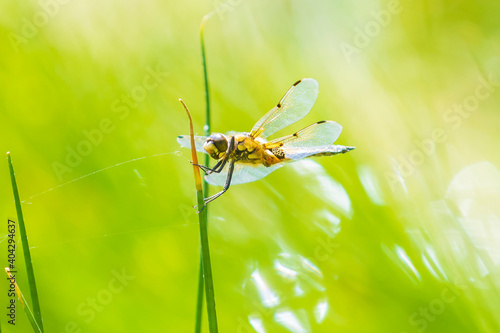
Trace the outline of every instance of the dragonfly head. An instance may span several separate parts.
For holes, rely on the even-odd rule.
[[[203,145],[203,147],[208,154],[213,158],[217,160],[221,158],[226,152],[228,147],[228,141],[226,137],[222,134],[218,133],[214,133],[207,138]]]

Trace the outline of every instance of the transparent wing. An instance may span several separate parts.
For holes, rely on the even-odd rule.
[[[282,164],[276,164],[269,167],[262,165],[256,165],[244,163],[240,163],[236,162],[232,176],[231,185],[234,185],[252,182],[263,178],[282,166]],[[206,181],[210,184],[218,186],[224,186],[227,178],[228,167],[229,163],[227,163],[223,170],[219,173],[214,173],[205,176]]]
[[[318,84],[316,80],[308,78],[296,82],[287,92],[278,104],[261,118],[253,127],[251,133],[253,137],[266,137],[296,122],[306,116],[315,102],[318,94]]]
[[[268,142],[264,144],[265,148],[271,149],[276,148],[281,149],[284,153],[286,159],[297,160],[312,155],[321,153],[330,149],[339,136],[342,130],[342,126],[333,121],[320,121],[309,126],[291,135],[276,139]]]
[[[196,150],[199,152],[207,153],[206,152],[203,147],[203,143],[204,143],[207,137],[203,136],[194,136],[195,146]],[[191,148],[190,141],[190,135],[180,135],[182,136],[178,136],[177,141],[181,146],[189,149]]]

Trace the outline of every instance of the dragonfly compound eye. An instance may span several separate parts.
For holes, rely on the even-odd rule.
[[[228,145],[227,139],[221,134],[215,134],[214,136],[213,134],[214,142],[214,143],[219,152],[226,152]]]
[[[226,151],[228,147],[228,143],[226,138],[222,134],[216,133],[208,137],[203,145],[203,147],[211,157],[215,159],[219,159]]]

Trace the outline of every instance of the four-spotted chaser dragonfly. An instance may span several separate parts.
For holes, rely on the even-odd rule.
[[[306,157],[327,156],[345,153],[356,148],[342,145],[334,145],[342,130],[342,126],[333,121],[319,121],[293,134],[276,139],[268,141],[267,137],[280,130],[296,122],[306,116],[317,99],[318,91],[318,84],[316,80],[308,78],[297,81],[287,92],[277,105],[267,113],[255,124],[250,133],[241,133],[231,132],[227,134],[215,133],[207,137],[203,136],[195,136],[195,142],[196,150],[210,155],[214,159],[218,161],[213,168],[198,165],[206,174],[205,178],[208,183],[219,186],[223,186],[223,190],[216,194],[205,199],[205,205],[214,200],[226,192],[231,184],[233,185],[251,182],[261,179],[282,166],[286,162],[298,160]],[[177,142],[183,147],[190,148],[190,135],[178,136]]]

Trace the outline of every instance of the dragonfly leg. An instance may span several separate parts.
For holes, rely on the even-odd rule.
[[[212,169],[203,165],[197,164],[196,164],[191,161],[191,164],[195,166],[197,166],[203,171],[206,173],[208,173],[206,172],[212,170]]]
[[[209,172],[206,173],[209,174],[210,174],[214,172],[216,173],[220,173],[224,167],[227,162],[229,154],[228,156],[227,154],[224,158],[219,161],[213,169]]]
[[[191,163],[192,165],[197,166],[207,174],[209,174],[213,172],[221,172],[216,170],[221,166],[221,163],[223,166],[223,159],[222,159],[218,161],[216,165],[212,168],[207,167],[203,165],[193,163],[191,160]],[[225,162],[224,163],[225,165]]]
[[[233,172],[234,168],[235,161],[233,160],[231,160],[229,166],[228,174],[225,185],[224,184],[223,190],[219,192],[216,194],[204,199],[204,204],[205,206],[210,202],[216,199],[226,192],[229,189]]]
[[[214,200],[219,197],[227,191],[230,185],[234,168],[235,161],[236,160],[232,159],[229,165],[228,174],[223,190],[214,195],[211,196],[204,199],[204,203],[203,207],[196,213],[199,213],[205,208],[208,203]],[[218,171],[212,171],[215,172],[221,172],[223,168],[229,159],[229,154],[234,148],[234,135],[231,139],[226,155],[222,160],[217,163],[217,164],[221,163],[221,164]]]

